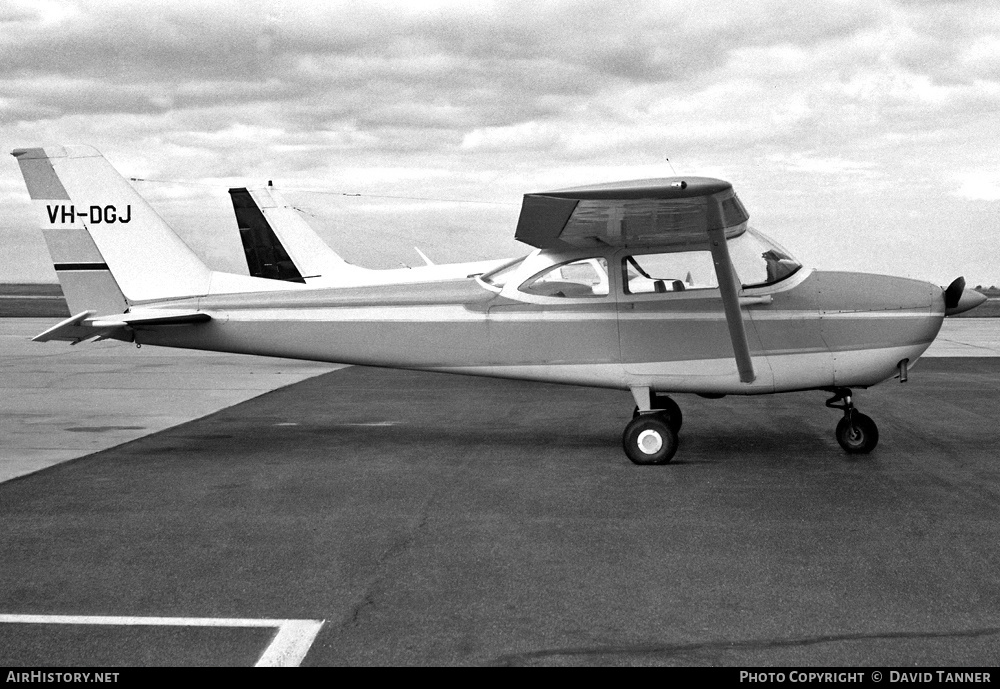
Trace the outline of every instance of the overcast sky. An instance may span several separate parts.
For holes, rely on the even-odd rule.
[[[822,268],[882,272],[946,283],[963,273],[971,284],[1000,284],[1000,10],[996,1],[891,1],[475,2],[30,2],[8,0],[0,5],[0,138],[6,149],[81,142],[97,147],[125,176],[164,181],[134,183],[170,223],[216,267],[240,266],[240,251],[226,188],[275,180],[324,238],[349,259],[378,268],[418,262],[414,244],[438,260],[469,260],[527,253],[512,238],[522,194],[566,186],[677,174],[721,177],[733,183],[757,228],[774,237],[805,263]],[[14,158],[5,157],[0,183],[4,236],[0,281],[56,281]]]

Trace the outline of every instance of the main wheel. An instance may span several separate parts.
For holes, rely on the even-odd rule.
[[[650,465],[665,464],[670,462],[677,450],[678,440],[676,431],[658,414],[643,414],[633,420],[627,425],[623,434],[623,447],[626,454],[633,463],[641,465]]]
[[[843,417],[836,427],[836,438],[843,449],[850,454],[867,454],[876,447],[879,439],[878,429],[874,421],[866,415],[855,412],[849,416]]]

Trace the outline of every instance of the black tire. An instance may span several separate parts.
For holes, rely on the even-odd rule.
[[[654,402],[654,408],[662,410],[662,412],[666,417],[668,422],[673,428],[676,433],[682,428],[683,416],[680,408],[676,402],[671,398],[665,395],[654,395],[653,404]]]
[[[855,412],[851,414],[850,419],[846,416],[838,423],[836,430],[836,437],[838,442],[844,450],[850,454],[867,454],[875,448],[879,439],[878,429],[874,421],[866,415]]]
[[[623,447],[626,454],[633,463],[640,465],[656,465],[669,463],[678,449],[678,440],[676,431],[658,414],[643,414],[633,420],[627,425],[623,434]]]

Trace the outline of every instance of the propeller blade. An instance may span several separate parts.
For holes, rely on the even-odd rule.
[[[958,306],[961,297],[966,285],[965,277],[958,277],[946,288],[944,293],[946,309],[952,309]]]
[[[981,304],[987,300],[986,296],[974,290],[965,290],[966,283],[963,277],[959,277],[951,283],[948,287],[944,289],[945,315],[950,316],[965,312]]]

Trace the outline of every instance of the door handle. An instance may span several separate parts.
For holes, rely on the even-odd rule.
[[[772,304],[772,295],[764,295],[762,296],[741,296],[738,298],[740,306],[743,307],[755,305]]]

